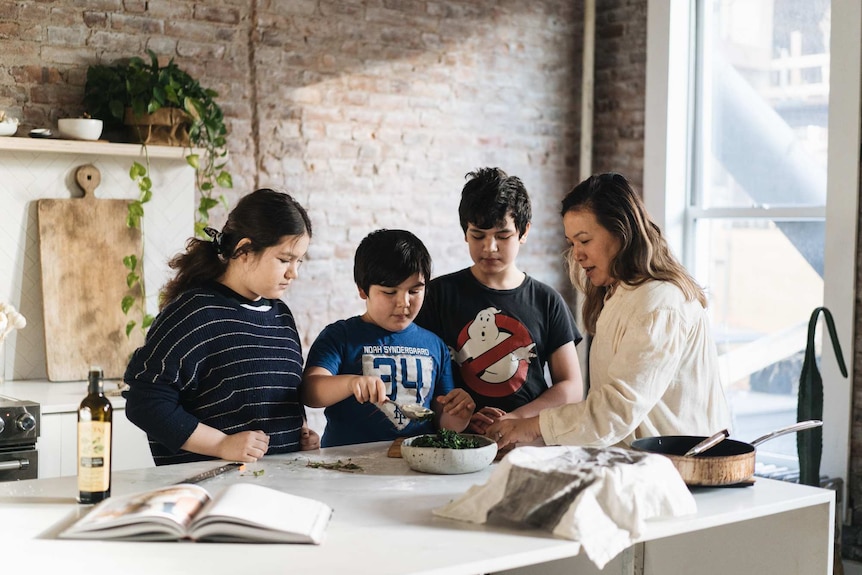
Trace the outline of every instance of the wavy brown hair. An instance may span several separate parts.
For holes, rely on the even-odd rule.
[[[562,201],[561,217],[570,212],[586,211],[594,214],[599,224],[617,238],[621,247],[611,263],[609,272],[612,277],[622,283],[635,286],[654,280],[670,282],[680,288],[688,301],[697,300],[704,308],[708,305],[704,291],[673,255],[658,226],[652,221],[642,201],[626,178],[618,173],[606,173],[591,176],[573,188]],[[583,274],[570,249],[566,256],[570,280],[585,296],[583,314],[587,332],[593,334],[609,288],[604,286],[593,286]]]

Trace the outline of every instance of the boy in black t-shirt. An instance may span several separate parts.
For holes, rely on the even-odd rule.
[[[468,174],[459,206],[460,221],[473,263],[471,267],[434,279],[428,284],[425,303],[415,322],[440,336],[450,349],[456,386],[466,388],[476,401],[476,410],[470,424],[470,431],[481,433],[493,422],[504,417],[533,417],[545,408],[583,400],[583,383],[575,346],[581,339],[569,309],[558,292],[517,269],[516,259],[521,245],[526,241],[531,223],[531,201],[521,180],[497,168],[483,168]],[[545,365],[550,373],[550,383],[545,378]]]

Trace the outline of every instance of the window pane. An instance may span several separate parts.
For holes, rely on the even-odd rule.
[[[698,49],[692,202],[699,216],[689,215],[691,241],[686,248],[686,260],[708,292],[712,320],[724,367],[734,418],[734,437],[747,441],[796,421],[797,392],[810,313],[822,304],[825,225],[822,220],[775,220],[770,208],[819,208],[826,204],[827,122],[828,118],[830,5],[829,0],[700,0],[698,7]],[[771,440],[758,449],[758,461],[771,456],[796,468],[796,435]],[[727,212],[712,217],[711,208],[746,208],[746,218],[727,218]]]
[[[706,0],[702,3],[698,91],[702,122],[698,127],[699,153],[697,161],[701,207],[810,206],[825,205],[828,103],[829,89],[829,0]]]
[[[809,315],[822,302],[823,284],[821,276],[803,256],[779,224],[765,219],[698,220],[696,225],[697,265],[694,271],[698,281],[706,287],[710,302],[709,311],[725,373],[725,381],[734,416],[734,437],[749,440],[796,421],[796,403]],[[796,457],[795,435],[789,435],[764,444],[761,450]],[[823,222],[799,222],[811,235],[823,234]]]

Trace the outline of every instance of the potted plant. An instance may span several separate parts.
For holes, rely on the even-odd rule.
[[[223,195],[214,198],[217,188],[232,188],[232,177],[226,169],[226,127],[222,110],[216,102],[217,93],[205,87],[170,60],[165,66],[161,66],[155,53],[148,49],[149,63],[138,57],[112,65],[91,65],[88,69],[83,103],[89,116],[104,120],[107,137],[116,139],[125,127],[132,140],[142,143],[144,150],[144,163],[134,162],[129,174],[138,186],[141,195],[129,205],[127,224],[132,227],[139,227],[144,213],[144,206],[152,196],[152,183],[149,177],[150,164],[146,144],[181,145],[188,148],[187,161],[195,170],[195,189],[200,198],[195,225],[195,234],[202,237],[211,209],[221,203],[227,209],[227,203]],[[128,270],[127,283],[130,288],[141,282],[141,300],[136,302],[130,295],[122,301],[125,314],[138,303],[142,316],[141,328],[147,330],[153,319],[145,310],[145,292],[138,266],[144,261],[142,255],[132,253],[123,260]],[[138,323],[131,319],[126,326],[127,335]]]

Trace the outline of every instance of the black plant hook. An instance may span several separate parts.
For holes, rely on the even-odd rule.
[[[818,307],[812,312],[809,323],[807,344],[799,383],[797,415],[797,421],[815,419],[822,420],[824,399],[822,379],[817,366],[815,350],[815,333],[819,316],[822,312],[841,374],[846,378],[848,374],[831,312],[826,307]],[[797,436],[797,450],[800,467],[800,483],[819,487],[819,473],[822,454],[822,428],[818,428],[799,432]]]

